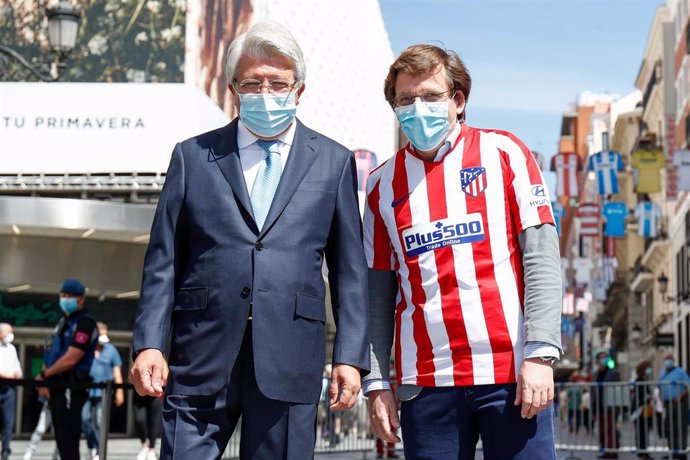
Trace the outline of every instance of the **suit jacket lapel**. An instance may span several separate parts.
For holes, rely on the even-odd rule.
[[[296,120],[297,125],[294,139],[287,162],[263,227],[259,235],[261,236],[266,233],[275,222],[291,199],[300,183],[311,167],[318,154],[318,150],[315,141],[317,137],[316,133],[304,127],[300,121]]]
[[[238,119],[235,119],[227,126],[216,131],[218,138],[217,142],[211,146],[209,160],[215,162],[220,169],[224,177],[232,189],[239,202],[253,220],[253,212],[240,160],[237,139],[237,127]],[[258,229],[254,223],[254,231],[258,233]]]

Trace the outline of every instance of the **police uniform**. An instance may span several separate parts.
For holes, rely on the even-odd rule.
[[[62,318],[49,338],[44,358],[44,364],[46,369],[50,367],[61,357],[67,353],[68,348],[72,346],[84,351],[84,355],[74,368],[49,378],[53,381],[60,380],[74,383],[91,381],[89,373],[93,360],[98,338],[98,330],[96,322],[86,310],[82,309]],[[62,460],[79,460],[79,443],[81,432],[81,413],[82,407],[88,396],[88,388],[50,388],[50,407],[54,425],[56,441]]]

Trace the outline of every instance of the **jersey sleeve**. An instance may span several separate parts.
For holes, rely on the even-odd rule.
[[[623,162],[622,157],[619,153],[616,153],[616,158],[617,170],[619,171],[623,171],[625,167]]]
[[[392,261],[392,248],[385,224],[380,212],[380,183],[378,179],[378,174],[375,172],[369,176],[367,183],[367,195],[365,206],[363,224],[363,241],[368,267],[377,270],[389,271],[394,269]]]
[[[71,338],[69,346],[72,346],[87,352],[91,348],[92,342],[96,337],[97,331],[96,322],[89,318],[83,318],[78,321],[74,334]]]
[[[555,172],[557,171],[556,162],[559,155],[560,154],[557,154],[553,156],[550,161],[550,171]]]
[[[507,154],[508,176],[507,199],[510,205],[510,209],[517,226],[518,233],[529,227],[545,224],[555,224],[548,188],[533,156],[525,144],[513,135],[506,133],[503,137],[503,150]]]
[[[595,155],[591,155],[588,159],[587,162],[587,166],[586,170],[589,171],[594,171],[594,161]]]
[[[639,165],[639,161],[638,163],[639,157],[639,152],[634,152],[632,155],[632,167],[638,169]]]

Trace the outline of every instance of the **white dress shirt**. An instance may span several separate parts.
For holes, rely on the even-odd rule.
[[[256,143],[258,137],[251,132],[240,119],[238,125],[237,138],[240,160],[248,192],[251,195],[252,188],[259,169],[266,156],[266,151]],[[282,170],[284,171],[290,150],[293,143],[296,129],[296,122],[294,121],[289,127],[277,140],[278,150],[280,154],[282,165]]]
[[[13,376],[18,375],[18,378],[21,378],[23,374],[16,350],[13,344],[0,344],[0,374]]]

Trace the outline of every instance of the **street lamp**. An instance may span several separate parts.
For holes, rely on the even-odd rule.
[[[671,297],[667,296],[668,290],[668,277],[662,272],[660,276],[657,278],[658,288],[664,302],[671,301],[675,301],[675,297]]]
[[[15,50],[7,46],[0,44],[0,56],[7,59],[0,59],[0,65],[10,65],[4,62],[8,59],[17,63],[39,79],[47,82],[59,80],[59,71],[65,67],[64,61],[69,53],[75,46],[79,22],[81,15],[76,7],[65,0],[61,0],[58,4],[47,9],[49,40],[52,50],[55,54],[55,60],[47,72],[44,63],[33,64],[29,62]]]

